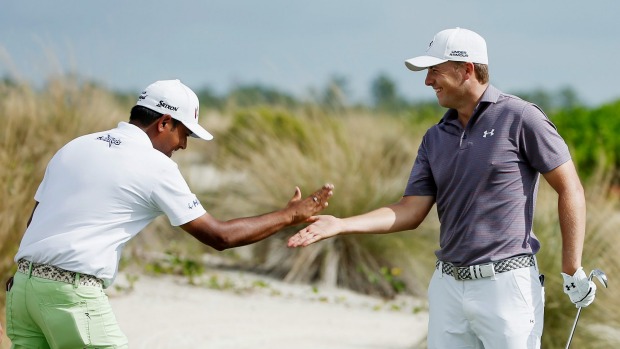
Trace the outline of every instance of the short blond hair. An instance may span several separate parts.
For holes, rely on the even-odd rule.
[[[475,76],[479,83],[484,84],[488,83],[489,82],[489,78],[488,65],[486,64],[477,63],[473,63]],[[458,65],[456,66],[461,66],[465,64],[467,62],[456,61],[452,61]]]

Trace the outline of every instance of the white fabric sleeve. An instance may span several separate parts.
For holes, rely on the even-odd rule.
[[[170,169],[158,174],[157,186],[153,188],[152,195],[153,200],[156,204],[167,216],[172,226],[179,226],[191,221],[203,215],[206,211],[194,193],[192,193],[188,185],[176,166],[174,169]]]

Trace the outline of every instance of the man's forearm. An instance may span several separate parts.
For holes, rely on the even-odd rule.
[[[567,274],[572,275],[582,264],[582,254],[585,237],[586,217],[586,204],[583,189],[579,188],[559,193],[558,200],[558,212],[562,237],[562,271]]]

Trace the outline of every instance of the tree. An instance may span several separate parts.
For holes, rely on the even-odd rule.
[[[381,73],[372,81],[371,86],[371,95],[373,106],[378,109],[390,109],[396,105],[399,99],[397,92],[397,88],[395,82],[385,74]]]

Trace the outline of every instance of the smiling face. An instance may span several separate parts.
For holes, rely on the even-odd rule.
[[[153,145],[153,147],[169,157],[171,157],[174,152],[180,149],[186,149],[188,136],[190,136],[192,132],[182,123],[172,119],[169,115],[165,115],[157,121],[156,130],[156,134],[151,138]]]
[[[458,109],[467,95],[467,89],[468,73],[465,64],[448,61],[437,65],[429,67],[425,81],[425,85],[432,87],[435,91],[439,103],[442,107]]]

